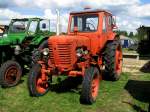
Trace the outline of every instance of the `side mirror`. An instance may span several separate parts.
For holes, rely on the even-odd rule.
[[[112,19],[112,29],[117,29],[116,20],[116,16],[113,16]]]
[[[43,23],[42,25],[42,29],[46,29],[46,23]]]

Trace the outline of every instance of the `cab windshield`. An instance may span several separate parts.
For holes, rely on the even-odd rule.
[[[10,28],[10,32],[18,33],[21,32],[25,32],[27,27],[28,21],[29,20],[15,20],[17,21],[13,21],[11,27]]]
[[[97,31],[98,25],[98,15],[90,14],[86,15],[88,14],[85,15],[75,16],[72,17],[71,23],[71,27],[70,31],[73,32],[74,32],[74,27],[77,27],[79,33],[80,32],[93,32]]]

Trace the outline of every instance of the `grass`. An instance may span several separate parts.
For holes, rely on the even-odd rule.
[[[99,95],[96,102],[92,105],[83,105],[79,103],[79,90],[73,89],[75,90],[71,90],[60,92],[52,92],[50,91],[44,96],[36,98],[34,97],[30,97],[28,91],[26,81],[27,83],[27,76],[24,76],[23,79],[24,81],[17,86],[12,88],[8,88],[6,89],[0,88],[0,112],[145,112],[148,110],[148,106],[149,102],[147,100],[148,96],[149,98],[150,80],[150,74],[146,74],[142,75],[134,76],[128,73],[123,73],[121,78],[120,80],[116,82],[106,81],[102,81],[99,91]]]
[[[130,53],[137,54],[137,51],[131,50],[130,50],[127,48],[123,48],[123,53]]]

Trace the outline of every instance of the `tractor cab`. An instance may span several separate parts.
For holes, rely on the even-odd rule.
[[[9,25],[9,28],[7,34],[6,33],[0,41],[3,45],[9,45],[10,43],[14,44],[21,43],[24,41],[29,40],[33,42],[34,42],[34,44],[38,43],[38,41],[41,41],[37,39],[42,37],[44,37],[42,38],[47,37],[50,35],[50,20],[43,19],[39,18],[25,18],[21,19],[12,19]]]
[[[73,34],[75,33],[80,35],[80,34],[84,35],[95,34],[100,34],[108,32],[111,32],[116,25],[115,24],[115,19],[110,12],[103,10],[94,10],[88,9],[90,10],[86,10],[78,12],[71,12],[70,15],[69,23],[68,34]]]

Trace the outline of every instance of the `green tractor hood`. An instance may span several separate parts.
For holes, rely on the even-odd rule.
[[[9,32],[6,37],[5,35],[2,37],[0,37],[0,46],[7,45],[12,45],[21,43],[26,35],[25,33],[13,33],[9,34]]]

